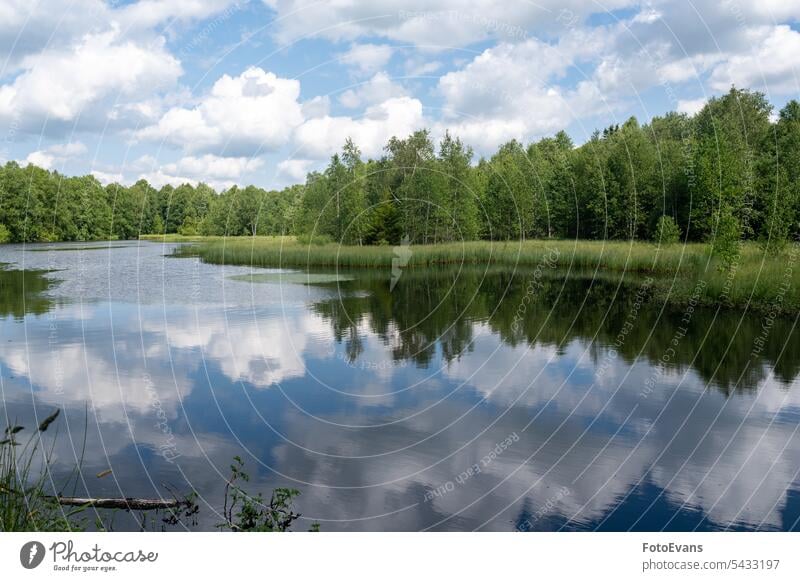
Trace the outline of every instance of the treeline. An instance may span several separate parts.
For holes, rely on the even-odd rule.
[[[478,239],[561,238],[713,241],[721,251],[729,251],[740,240],[763,240],[773,249],[800,233],[800,103],[791,100],[773,120],[773,108],[762,93],[732,88],[726,95],[712,99],[694,116],[671,112],[642,126],[633,118],[596,133],[578,148],[564,131],[528,145],[513,140],[501,146],[491,158],[474,161],[472,149],[447,133],[437,147],[428,131],[418,131],[404,139],[391,138],[381,159],[363,160],[357,146],[348,138],[342,152],[333,156],[324,171],[309,173],[306,183],[277,191],[237,187],[218,193],[206,185],[154,188],[142,180],[129,187],[113,184],[103,187],[93,177],[68,177],[31,166],[23,168],[13,162],[0,169],[0,237],[11,241],[82,240],[113,237],[132,238],[145,233],[171,233],[213,235],[250,235],[305,234],[350,244],[430,243]]]
[[[13,161],[0,168],[0,242],[68,241],[110,239],[135,239],[141,234],[178,233],[188,235],[221,235],[288,234],[304,187],[298,185],[279,191],[269,191],[253,186],[242,188],[234,187],[219,193],[206,184],[154,187],[143,179],[128,187],[117,184],[102,186],[93,176],[69,177],[31,165],[23,167]]]

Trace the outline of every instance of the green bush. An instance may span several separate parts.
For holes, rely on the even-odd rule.
[[[655,241],[664,244],[674,244],[680,241],[681,232],[679,227],[675,221],[671,216],[662,215],[659,219],[656,226],[656,237]]]
[[[293,502],[296,497],[300,495],[299,490],[287,488],[275,488],[268,502],[260,493],[252,494],[244,490],[238,482],[248,482],[251,477],[243,470],[244,464],[240,456],[234,456],[234,462],[231,466],[231,475],[225,487],[223,512],[224,522],[217,524],[218,528],[243,532],[288,532],[295,521],[300,518],[301,514],[294,512]],[[319,523],[312,523],[310,531],[319,531]]]
[[[721,269],[728,270],[733,266],[740,254],[741,232],[741,226],[739,221],[733,214],[730,208],[724,207],[721,211],[715,235],[711,242],[713,254],[721,260]]]
[[[7,243],[11,240],[11,233],[5,225],[0,224],[0,244]]]
[[[322,234],[314,234],[313,236],[310,234],[301,234],[296,237],[296,241],[301,245],[306,246],[310,245],[321,246],[333,243],[333,240],[330,236]]]

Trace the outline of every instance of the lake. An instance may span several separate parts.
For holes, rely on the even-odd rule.
[[[318,521],[322,530],[414,531],[421,530],[792,530],[800,520],[800,385],[800,337],[794,319],[684,305],[667,306],[653,294],[651,281],[643,276],[552,272],[547,263],[528,269],[445,268],[370,272],[284,271],[211,265],[170,255],[175,245],[144,242],[0,246],[0,311],[3,317],[0,368],[4,420],[33,426],[56,408],[63,409],[54,451],[58,469],[64,473],[81,460],[80,495],[155,498],[196,490],[199,495],[199,529],[215,529],[233,456],[241,456],[250,475],[249,489],[266,493],[280,485],[299,489],[300,529]],[[134,526],[123,514],[115,522],[120,531]]]

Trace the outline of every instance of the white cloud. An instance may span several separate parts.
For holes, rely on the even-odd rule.
[[[59,156],[66,157],[75,157],[86,153],[87,149],[85,145],[81,142],[69,142],[62,144],[56,144],[48,148],[49,151]]]
[[[178,162],[164,165],[164,170],[170,173],[183,174],[200,178],[206,177],[217,179],[238,179],[244,174],[258,169],[263,165],[263,161],[257,158],[237,157],[221,157],[210,154],[206,154],[198,157],[190,156],[181,158]]]
[[[306,119],[310,118],[323,117],[329,114],[330,106],[330,98],[326,95],[324,96],[318,96],[304,102],[301,108],[303,117]]]
[[[680,113],[684,113],[692,116],[699,112],[703,108],[707,101],[707,99],[703,98],[699,98],[697,99],[683,100],[679,100],[677,106],[677,111]]]
[[[366,156],[378,156],[391,136],[406,136],[424,125],[422,104],[419,100],[408,97],[390,98],[382,103],[369,107],[361,119],[344,116],[327,116],[309,120],[296,129],[296,143],[302,154],[317,159],[324,158],[341,147],[347,137],[352,138]]]
[[[160,188],[166,185],[170,185],[176,187],[185,184],[197,185],[199,180],[191,178],[187,176],[173,175],[166,172],[161,169],[157,169],[153,171],[140,174],[136,179],[139,180],[145,180],[152,186],[156,188]],[[212,185],[212,187],[217,187],[216,185]]]
[[[44,151],[39,150],[32,152],[27,156],[25,161],[30,164],[32,164],[45,169],[51,169],[55,160],[54,156]]]
[[[227,14],[246,5],[242,0],[140,0],[134,3],[108,2],[101,0],[34,0],[4,0],[0,5],[0,51],[3,55],[5,71],[16,69],[23,60],[44,51],[58,51],[65,50],[85,35],[103,33],[111,29],[116,22],[128,38],[148,36],[157,26],[168,23],[197,21],[220,13]]]
[[[501,44],[484,51],[464,67],[440,78],[438,89],[445,101],[444,117],[440,123],[440,132],[447,128],[481,150],[488,151],[510,139],[528,139],[563,129],[575,119],[597,109],[599,101],[595,86],[585,80],[574,89],[563,88],[558,82],[574,62],[588,50],[586,44],[574,41],[578,37],[566,37],[556,46],[533,39],[515,45]]]
[[[145,179],[157,188],[167,184],[175,186],[187,183],[194,185],[203,182],[217,189],[225,189],[235,185],[240,185],[246,175],[259,169],[263,166],[263,160],[259,158],[237,157],[222,157],[211,154],[205,154],[200,156],[186,156],[174,162],[159,164],[153,157],[145,156],[132,164],[131,169],[141,169],[137,179]]]
[[[151,28],[165,22],[201,20],[221,12],[228,15],[247,3],[240,0],[140,0],[135,3],[122,6],[113,15],[129,27]]]
[[[277,167],[278,176],[289,180],[293,182],[300,182],[304,181],[307,174],[314,161],[305,159],[287,159],[280,162]]]
[[[426,76],[431,74],[442,68],[443,64],[440,60],[430,60],[411,57],[405,61],[405,67],[406,73],[410,76]]]
[[[440,0],[433,10],[430,2],[423,0],[373,0],[369,2],[337,2],[321,3],[308,0],[264,0],[277,13],[275,34],[281,42],[292,42],[302,37],[313,36],[337,40],[352,40],[360,38],[385,38],[424,46],[426,49],[460,47],[492,39],[513,42],[518,42],[537,32],[556,33],[583,21],[589,14],[608,11],[637,4],[631,0],[608,0],[602,8],[584,0],[541,0],[537,2],[508,2],[501,0],[484,0],[478,3],[461,0]]]
[[[251,67],[235,78],[225,74],[214,84],[209,94],[200,100],[199,104],[193,108],[174,107],[167,111],[157,123],[136,132],[138,139],[162,141],[193,151],[224,151],[233,155],[251,155],[263,149],[270,150],[280,147],[288,141],[295,127],[303,121],[302,108],[298,100],[300,92],[300,83],[296,80],[281,78],[260,68]]]
[[[14,71],[24,59],[45,49],[56,50],[65,48],[84,35],[97,30],[97,22],[108,21],[111,12],[102,0],[75,0],[69,4],[69,9],[59,0],[41,0],[34,2],[27,0],[4,0],[0,5],[0,52],[5,60],[4,66]]]
[[[81,116],[91,123],[102,124],[106,118],[102,110],[93,107],[114,100],[140,98],[161,88],[171,86],[182,72],[180,63],[165,50],[163,37],[144,43],[121,39],[118,29],[102,33],[86,35],[67,50],[47,50],[35,57],[30,57],[23,62],[24,71],[10,83],[0,87],[0,118],[20,118],[24,126],[39,126],[46,119],[65,122],[75,120]]]
[[[91,175],[93,176],[104,185],[108,185],[112,183],[124,183],[124,178],[121,173],[113,173],[105,172],[97,170],[92,170]]]
[[[761,42],[745,53],[731,56],[726,62],[720,64],[713,70],[710,81],[712,88],[722,91],[727,90],[733,84],[738,86],[784,93],[797,93],[800,88],[798,77],[797,57],[800,53],[800,33],[792,29],[787,25],[780,25],[771,29]]]
[[[638,23],[643,23],[650,24],[659,20],[662,16],[661,12],[650,7],[646,7],[636,14],[633,19],[633,22]]]
[[[405,90],[401,85],[394,83],[388,75],[384,72],[378,72],[370,80],[352,89],[347,90],[340,95],[339,100],[342,105],[348,108],[355,108],[377,104],[385,101],[391,98],[404,96],[407,94]]]
[[[695,79],[700,80],[702,75],[715,65],[725,59],[724,55],[716,53],[701,54],[690,57],[682,58],[669,62],[661,66],[658,71],[658,77],[662,82],[673,83],[681,83]]]
[[[775,0],[768,2],[719,2],[712,0],[695,0],[690,11],[678,3],[662,0],[656,0],[632,18],[614,27],[613,49],[609,52],[603,71],[609,82],[599,84],[604,92],[614,91],[616,87],[623,87],[628,94],[663,83],[679,85],[691,81],[706,83],[707,74],[711,73],[709,84],[713,90],[725,91],[734,83],[760,90],[767,90],[785,93],[797,90],[793,55],[797,53],[797,34],[785,22],[800,18],[800,3]],[[679,86],[670,89],[681,91]]]
[[[86,146],[80,142],[71,142],[63,144],[55,144],[42,150],[37,150],[32,152],[26,157],[25,162],[32,164],[45,169],[51,169],[56,165],[63,164],[66,160],[77,157],[83,154],[87,151]]]
[[[393,53],[393,47],[386,45],[368,44],[352,44],[348,51],[340,55],[340,61],[344,64],[353,67],[359,74],[371,74],[385,67],[391,58]]]

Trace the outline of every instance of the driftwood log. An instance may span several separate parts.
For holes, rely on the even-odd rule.
[[[67,506],[87,506],[96,508],[113,509],[142,510],[167,509],[180,507],[185,505],[186,501],[175,499],[168,500],[135,498],[95,498],[65,497],[59,496],[54,498],[59,504]]]

